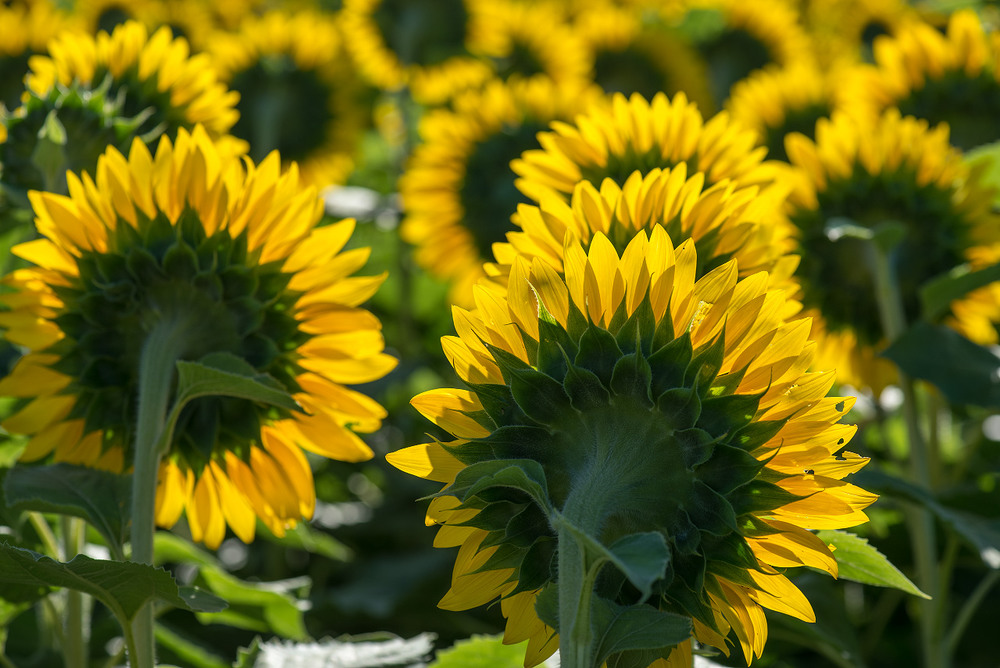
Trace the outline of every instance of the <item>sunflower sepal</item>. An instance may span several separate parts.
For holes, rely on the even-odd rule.
[[[547,513],[552,513],[552,504],[549,497],[544,468],[536,461],[529,458],[519,460],[501,460],[481,461],[471,464],[457,474],[454,482],[430,498],[450,496],[458,498],[463,503],[493,487],[502,487],[517,490],[527,495],[533,500]]]

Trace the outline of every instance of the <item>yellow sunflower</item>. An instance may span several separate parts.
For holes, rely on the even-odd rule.
[[[567,119],[600,99],[600,90],[570,85],[558,86],[547,79],[492,81],[480,91],[468,91],[456,98],[453,109],[434,109],[421,120],[420,133],[424,142],[416,148],[399,183],[404,215],[401,231],[403,238],[416,246],[416,261],[437,275],[453,282],[451,297],[455,303],[471,305],[473,284],[483,275],[482,262],[492,258],[492,244],[503,240],[506,232],[515,229],[510,220],[522,198],[516,190],[510,161],[537,144],[536,134],[558,119]]]
[[[27,403],[1,426],[30,437],[20,461],[33,462],[45,458],[115,471],[129,470],[134,458],[140,360],[169,349],[174,359],[196,361],[288,390],[299,409],[277,408],[247,399],[213,396],[195,399],[184,407],[160,467],[156,501],[156,523],[170,528],[185,511],[193,538],[214,548],[224,539],[227,524],[242,541],[253,540],[257,517],[277,535],[312,513],[315,499],[310,466],[301,450],[341,460],[358,461],[371,457],[371,451],[357,434],[376,430],[386,413],[376,402],[344,385],[373,381],[391,370],[397,361],[384,353],[379,321],[358,306],[373,294],[385,276],[351,277],[367,260],[368,248],[341,252],[355,227],[352,220],[317,228],[323,206],[314,188],[301,187],[295,170],[281,171],[277,152],[256,165],[219,150],[200,125],[190,133],[180,128],[175,142],[162,138],[154,155],[137,139],[127,157],[110,147],[98,163],[96,177],[69,175],[69,196],[32,192],[40,239],[17,246],[14,252],[35,266],[8,275],[0,320],[8,340],[30,350],[0,384],[1,395],[23,398]]]
[[[501,288],[507,285],[510,269],[518,256],[530,261],[537,257],[560,273],[566,272],[565,239],[568,235],[587,250],[598,233],[610,240],[618,253],[622,253],[638,231],[645,231],[648,236],[654,227],[663,227],[675,245],[691,238],[697,250],[696,276],[701,276],[733,259],[737,259],[741,277],[764,271],[769,273],[770,286],[780,286],[793,295],[798,289],[790,280],[799,259],[787,253],[792,249],[791,230],[783,214],[784,198],[773,190],[761,192],[758,186],[738,187],[727,179],[706,188],[704,174],[699,172],[689,175],[686,163],[681,163],[673,169],[655,169],[646,174],[634,172],[622,186],[606,178],[599,189],[586,180],[578,184],[568,205],[560,199],[547,199],[538,206],[519,205],[516,221],[521,229],[507,234],[507,242],[493,245],[497,263],[486,265],[486,271]],[[797,311],[795,302],[787,302],[786,318]]]
[[[25,5],[0,6],[0,25],[3,29],[0,33],[0,103],[10,112],[19,105],[24,88],[24,78],[28,71],[28,60],[34,54],[45,53],[48,42],[64,30],[79,29],[81,25],[75,18],[55,8],[47,2],[36,2]]]
[[[756,70],[771,64],[783,66],[810,61],[814,58],[810,38],[800,23],[798,14],[792,6],[781,0],[764,4],[734,0],[689,0],[673,20],[686,41],[695,49],[701,61],[711,94],[711,106],[703,106],[704,113],[711,113],[721,108],[734,84]]]
[[[538,135],[542,149],[527,151],[510,166],[521,177],[516,183],[518,189],[536,203],[547,197],[560,197],[567,202],[579,181],[587,181],[597,187],[608,177],[620,185],[635,171],[647,173],[656,168],[667,169],[686,162],[689,172],[702,171],[709,186],[727,178],[741,186],[773,184],[777,176],[775,164],[762,162],[767,149],[756,145],[756,134],[730,118],[727,112],[722,112],[705,121],[697,106],[680,93],[670,99],[661,92],[648,101],[637,93],[628,98],[620,94],[614,95],[610,105],[595,107],[588,113],[577,116],[573,125],[566,123],[554,123],[551,130]]]
[[[258,160],[277,149],[286,161],[298,162],[304,182],[320,187],[343,182],[353,167],[354,155],[367,119],[361,96],[361,83],[347,64],[340,34],[333,19],[315,11],[288,12],[272,11],[260,17],[249,16],[235,33],[217,33],[211,40],[209,51],[222,79],[239,95],[239,119],[232,130],[233,134],[249,142],[251,158]]]
[[[726,108],[735,120],[758,133],[760,143],[768,148],[768,157],[777,160],[787,160],[783,138],[794,131],[814,138],[816,122],[821,118],[826,118],[843,105],[838,94],[838,75],[836,71],[828,73],[815,64],[806,62],[786,68],[771,67],[758,70],[733,86]]]
[[[434,105],[444,102],[458,91],[479,86],[493,75],[493,64],[469,54],[468,41],[470,34],[476,31],[472,26],[478,19],[475,0],[344,0],[342,16],[344,34],[351,36],[345,43],[358,71],[373,85],[383,90],[392,91],[407,87],[415,100],[421,104]]]
[[[567,238],[564,278],[540,258],[514,260],[505,297],[478,285],[475,310],[453,309],[457,335],[443,338],[443,348],[468,389],[436,389],[414,397],[412,406],[453,437],[392,452],[387,459],[403,471],[447,485],[431,502],[427,521],[440,525],[434,545],[458,548],[451,588],[438,606],[459,611],[500,599],[509,643],[529,639],[525,666],[535,666],[555,650],[570,630],[561,628],[563,597],[577,593],[573,558],[581,531],[601,546],[660,542],[671,557],[644,598],[636,585],[610,565],[599,572],[591,601],[606,611],[642,604],[647,614],[680,616],[687,631],[656,649],[655,666],[691,666],[692,639],[726,653],[734,644],[748,661],[761,655],[768,634],[764,608],[814,621],[809,600],[783,575],[784,568],[805,565],[837,576],[837,564],[827,546],[809,530],[852,527],[867,520],[863,511],[876,497],[842,479],[868,460],[840,449],[856,429],[837,422],[851,408],[852,399],[826,396],[834,381],[833,372],[810,372],[814,350],[807,320],[782,321],[783,293],[768,290],[764,272],[740,280],[736,261],[726,262],[696,280],[697,253],[691,240],[674,247],[664,227],[654,226],[648,235],[640,230],[620,256],[604,233],[595,233],[588,250]],[[553,596],[559,600],[558,620],[550,606]]]
[[[574,28],[592,55],[594,81],[607,92],[628,95],[638,93],[648,99],[661,91],[671,95],[682,92],[703,110],[708,111],[715,109],[704,63],[693,48],[671,27],[679,13],[677,7],[659,6],[650,8],[642,14],[634,8],[603,2],[580,10],[574,22]]]
[[[825,368],[836,367],[842,382],[879,389],[895,377],[891,363],[875,356],[885,343],[872,273],[866,264],[866,242],[849,236],[837,238],[828,227],[842,218],[869,229],[890,221],[902,225],[906,234],[891,255],[906,317],[912,323],[920,314],[919,288],[930,280],[966,262],[980,268],[989,261],[982,251],[1000,242],[1000,219],[991,209],[994,191],[963,163],[960,152],[949,145],[946,124],[929,129],[926,121],[902,116],[893,108],[876,120],[865,121],[842,114],[818,122],[815,141],[798,134],[789,135],[786,142],[790,162],[797,170],[788,204],[788,217],[795,227],[796,242],[801,259],[797,275],[802,285],[802,304],[813,317],[819,346],[818,363]],[[988,321],[997,312],[994,306],[963,300],[953,305],[952,313],[965,321],[960,330],[988,337],[979,343],[995,342],[995,331]]]
[[[538,76],[547,77],[558,83],[578,82],[589,78],[593,58],[576,31],[572,30],[561,11],[555,5],[543,3],[525,3],[514,0],[479,0],[477,8],[482,17],[473,25],[473,31],[469,38],[469,48],[471,52],[494,62],[497,76],[505,80],[513,75],[525,78]]]
[[[212,137],[220,137],[229,131],[239,116],[235,108],[238,96],[219,82],[208,56],[203,54],[191,56],[187,40],[173,37],[169,28],[162,27],[150,36],[143,23],[129,21],[118,26],[110,33],[102,31],[95,36],[81,33],[64,33],[49,43],[49,55],[32,57],[26,84],[38,97],[46,97],[57,85],[70,86],[75,82],[92,89],[108,82],[107,96],[112,99],[119,95],[124,96],[124,113],[130,117],[143,113],[150,114],[138,131],[151,141],[162,132],[172,138],[180,127],[190,129],[196,124],[203,124]]]
[[[874,40],[881,35],[895,35],[903,26],[919,17],[918,11],[905,0],[816,0],[805,6],[803,20],[812,36],[818,60],[825,65],[840,62],[872,61]]]
[[[949,123],[952,144],[964,150],[1000,139],[1000,125],[996,122],[1000,111],[1000,42],[994,33],[988,33],[973,10],[963,10],[951,15],[945,34],[928,24],[917,21],[911,22],[894,36],[877,38],[874,48],[875,66],[861,66],[850,82],[849,92],[866,111],[874,115],[895,106],[904,114],[928,120],[932,124]]]

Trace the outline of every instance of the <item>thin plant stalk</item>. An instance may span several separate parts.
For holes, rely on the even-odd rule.
[[[66,597],[64,614],[65,624],[63,654],[66,668],[86,668],[88,664],[88,641],[86,635],[86,607],[83,592],[71,589],[64,591]],[[64,548],[64,560],[69,561],[83,550],[85,525],[82,519],[63,516],[61,520]]]
[[[906,514],[911,530],[911,541],[916,563],[918,582],[922,590],[933,598],[921,601],[921,644],[926,668],[947,668],[949,663],[946,652],[939,641],[940,629],[937,617],[944,604],[944,594],[939,587],[934,519],[928,509],[914,507]],[[907,324],[896,278],[890,265],[888,253],[874,241],[868,244],[875,283],[876,296],[884,335],[890,343],[906,332]],[[903,394],[902,410],[909,444],[909,453],[914,481],[928,491],[932,489],[931,462],[932,457],[919,421],[915,382],[902,371],[898,369],[899,385]]]

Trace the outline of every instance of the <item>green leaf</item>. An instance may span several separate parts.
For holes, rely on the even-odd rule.
[[[300,640],[308,637],[304,624],[303,615],[297,600],[288,591],[306,585],[308,579],[298,579],[280,582],[249,582],[241,580],[227,572],[211,554],[169,533],[158,532],[154,539],[154,553],[156,562],[184,563],[198,566],[199,572],[195,582],[209,591],[225,599],[229,605],[225,610],[203,612],[197,616],[203,624],[217,623],[265,633],[273,633],[289,639]]]
[[[197,612],[223,610],[226,606],[226,602],[207,593],[189,588],[179,588],[171,575],[163,569],[137,563],[97,560],[80,554],[68,563],[58,562],[46,556],[27,550],[0,543],[0,583],[42,587],[60,587],[81,591],[91,595],[106,605],[123,625],[129,623],[135,615],[147,602],[158,600],[180,608]]]
[[[994,282],[1000,281],[1000,262],[993,265],[974,271],[967,265],[962,265],[943,275],[932,279],[922,286],[920,290],[921,312],[924,319],[931,322],[936,322],[946,315],[950,309],[951,302],[962,297],[975,290]]]
[[[62,514],[84,519],[99,532],[115,555],[121,560],[123,546],[126,540],[130,518],[131,492],[131,481],[129,477],[90,468],[61,463],[48,466],[16,466],[9,471],[4,481],[4,493],[9,507],[16,511],[31,511]]]
[[[645,532],[626,535],[610,546],[606,546],[597,539],[568,521],[564,516],[558,515],[554,523],[558,529],[567,529],[576,540],[589,565],[604,561],[611,562],[641,592],[641,601],[647,600],[651,594],[653,582],[663,577],[670,558],[670,550],[664,537],[658,532]]]
[[[840,578],[871,585],[898,589],[912,595],[927,599],[932,598],[921,591],[882,554],[865,539],[853,534],[840,531],[827,530],[816,532],[819,538],[835,548],[833,554],[837,561]]]
[[[503,635],[490,636],[478,635],[465,640],[460,640],[452,647],[437,654],[436,660],[430,664],[428,668],[522,668],[526,651],[527,641],[513,645],[505,645],[502,641]]]
[[[249,647],[238,649],[237,657],[233,664],[233,668],[254,668],[261,652],[261,640],[260,636],[255,636]]]
[[[591,600],[595,640],[595,665],[601,665],[612,655],[630,651],[667,649],[687,640],[691,636],[692,628],[691,619],[687,616],[661,611],[647,605],[621,606],[595,595]]]
[[[459,473],[453,486],[459,489],[465,484],[469,485],[460,498],[464,500],[480,492],[493,487],[510,487],[523,492],[530,496],[544,512],[550,513],[552,505],[549,496],[544,471],[537,461],[527,459],[522,460],[504,460],[483,462],[466,467]],[[452,493],[450,486],[447,493]]]
[[[921,322],[917,323],[895,341],[881,354],[898,365],[901,370],[912,377],[928,381],[938,387],[950,402],[994,408],[1000,407],[1000,358],[986,348],[973,343],[950,328]]]
[[[1000,520],[976,515],[947,507],[925,491],[909,482],[882,472],[873,470],[858,472],[853,481],[867,489],[906,500],[928,509],[932,513],[943,523],[968,542],[979,554],[984,563],[992,569],[1000,569]]]
[[[229,353],[211,353],[197,362],[177,361],[178,376],[177,403],[181,404],[200,396],[230,396],[260,402],[294,411],[301,409],[289,393],[273,378],[266,374],[260,374],[241,358]]]
[[[184,637],[166,626],[162,622],[155,625],[155,636],[158,647],[168,651],[178,659],[182,661],[184,666],[191,668],[228,668],[231,664],[199,644]]]
[[[1000,202],[1000,141],[972,148],[964,153],[963,158],[966,164],[976,171],[981,171],[981,184],[994,187],[994,203]],[[953,4],[954,0],[939,0],[928,4],[937,5]]]

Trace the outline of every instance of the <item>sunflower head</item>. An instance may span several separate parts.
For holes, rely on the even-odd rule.
[[[93,89],[74,83],[67,87],[59,83],[43,97],[28,89],[22,105],[4,121],[6,135],[0,143],[0,184],[8,197],[22,208],[28,208],[27,192],[32,189],[67,193],[66,171],[93,171],[99,157],[109,145],[125,151],[149,114],[126,117],[122,97],[109,97],[110,78],[106,78],[103,84]]]
[[[247,16],[235,32],[217,32],[211,40],[210,53],[222,79],[239,97],[239,118],[232,130],[234,135],[249,142],[251,158],[260,160],[273,150],[279,151],[285,160],[298,162],[304,182],[320,187],[344,182],[353,165],[353,157],[366,121],[360,82],[346,65],[341,36],[334,20],[318,11],[295,12],[271,11],[262,16]]]
[[[772,185],[777,177],[774,164],[762,162],[767,149],[756,145],[756,134],[722,112],[706,121],[698,109],[682,92],[671,99],[659,92],[650,101],[635,93],[629,98],[615,93],[609,105],[594,107],[576,117],[574,123],[554,123],[550,131],[541,133],[538,138],[542,148],[528,151],[511,163],[512,169],[521,177],[516,183],[519,190],[536,203],[550,196],[568,201],[579,181],[587,181],[597,188],[608,177],[621,186],[636,170],[644,174],[656,169],[667,169],[685,163],[690,173],[702,172],[710,185],[727,178],[743,185]]]
[[[428,519],[441,525],[435,545],[460,546],[451,589],[439,605],[462,610],[502,597],[509,641],[531,638],[525,665],[535,665],[556,648],[558,621],[535,604],[560,587],[556,529],[567,521],[605,547],[636,539],[636,534],[659,534],[668,554],[663,570],[649,586],[647,604],[692,619],[694,638],[728,653],[731,635],[748,660],[761,653],[767,632],[762,607],[813,620],[808,600],[777,569],[805,564],[837,574],[831,552],[808,529],[849,527],[866,520],[863,510],[875,497],[841,480],[867,460],[840,450],[855,428],[836,423],[852,404],[849,399],[826,396],[834,380],[832,372],[808,372],[814,356],[807,320],[782,321],[783,293],[768,290],[764,272],[739,280],[735,260],[696,278],[696,247],[690,240],[674,248],[663,226],[638,232],[620,255],[603,232],[594,235],[588,251],[568,236],[564,277],[538,258],[514,260],[505,295],[478,285],[475,311],[454,308],[457,336],[443,338],[443,348],[468,389],[434,390],[415,397],[412,405],[455,439],[414,446],[388,456],[391,463],[407,472],[448,484],[431,503]],[[612,569],[598,577],[597,595],[618,605],[636,605],[644,599],[632,580]],[[662,647],[656,654],[666,660],[674,648]]]
[[[128,20],[109,33],[102,31],[94,36],[82,33],[63,33],[49,44],[49,55],[32,57],[26,87],[42,98],[59,85],[69,86],[77,82],[84,87],[97,87],[110,78],[107,97],[121,97],[124,114],[128,117],[148,115],[139,130],[150,143],[162,134],[172,138],[180,128],[190,129],[200,122],[213,138],[225,135],[239,118],[235,106],[238,96],[219,83],[208,56],[203,54],[191,56],[188,42],[182,38],[173,38],[169,28],[162,27],[150,36],[144,24]]]
[[[416,260],[437,275],[452,282],[451,300],[464,305],[472,305],[472,285],[483,275],[482,263],[492,257],[492,245],[503,240],[506,232],[515,230],[510,218],[524,198],[515,187],[510,165],[522,152],[538,146],[536,136],[553,121],[565,120],[601,100],[601,91],[595,87],[555,83],[545,78],[515,79],[508,81],[493,80],[480,90],[458,94],[451,109],[434,109],[422,119],[420,130],[423,143],[415,149],[399,184],[405,215],[401,230],[402,237],[417,246]]]
[[[842,113],[818,122],[815,141],[794,133],[786,139],[790,162],[797,170],[794,189],[788,200],[788,216],[795,228],[803,305],[816,316],[823,365],[837,368],[844,382],[879,387],[892,378],[890,363],[874,357],[884,342],[872,266],[866,260],[869,242],[852,235],[839,235],[837,225],[845,220],[873,231],[889,223],[900,228],[902,237],[890,254],[906,318],[910,323],[920,317],[920,289],[924,284],[966,262],[976,264],[975,253],[1000,241],[1000,221],[991,209],[994,193],[978,171],[970,170],[957,150],[949,145],[947,125],[929,128],[926,121],[901,116],[894,109],[873,120],[854,119]],[[973,317],[968,308],[956,305],[959,311]],[[990,311],[974,309],[983,318]],[[986,328],[970,325],[971,329],[982,331]]]
[[[45,53],[48,42],[62,32],[80,27],[76,18],[58,9],[48,2],[32,2],[0,6],[0,23],[4,28],[0,35],[0,102],[9,112],[19,106],[24,88],[24,78],[28,71],[28,61],[33,54]]]
[[[1000,43],[994,34],[989,33],[974,10],[963,10],[953,14],[948,21],[946,33],[922,21],[910,20],[893,35],[876,38],[874,49],[875,66],[860,67],[850,82],[850,92],[868,112],[876,115],[889,108],[898,108],[902,114],[924,119],[933,125],[948,123],[952,145],[965,150],[1000,139],[996,118],[1000,111]]]
[[[191,134],[180,128],[176,142],[162,138],[154,155],[137,139],[126,157],[112,147],[99,159],[95,175],[68,175],[68,196],[33,191],[30,195],[40,239],[16,247],[14,253],[36,266],[9,275],[1,320],[9,340],[31,350],[0,384],[3,394],[29,400],[2,425],[10,432],[30,435],[22,462],[45,458],[120,471],[132,466],[140,364],[146,346],[161,346],[177,358],[248,376],[292,394],[297,406],[274,407],[247,398],[208,396],[195,399],[183,407],[161,468],[156,521],[170,527],[186,507],[194,539],[218,546],[228,525],[244,540],[252,539],[257,516],[278,534],[313,510],[312,472],[300,448],[337,459],[355,461],[372,456],[356,433],[376,430],[385,412],[376,403],[343,386],[382,377],[395,363],[383,352],[378,320],[357,306],[373,293],[384,277],[350,277],[367,260],[367,248],[340,253],[353,229],[353,220],[316,229],[323,207],[314,189],[300,187],[296,171],[281,172],[276,152],[256,166],[219,149],[200,125]]]

